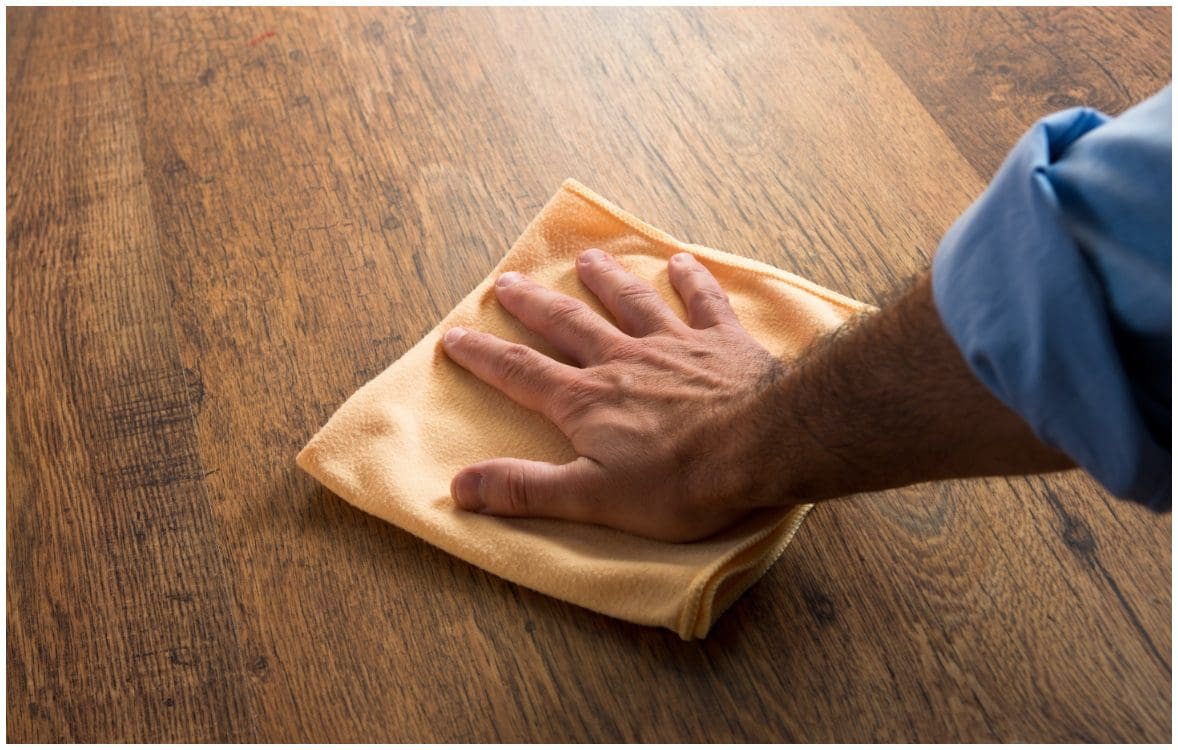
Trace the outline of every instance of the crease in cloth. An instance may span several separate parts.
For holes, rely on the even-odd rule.
[[[450,479],[462,467],[486,459],[504,456],[561,463],[576,457],[565,436],[543,417],[524,409],[448,360],[439,347],[443,333],[456,325],[477,328],[527,345],[560,360],[558,352],[500,308],[493,291],[495,278],[508,271],[524,272],[539,283],[585,301],[608,319],[608,313],[577,279],[574,262],[577,252],[595,246],[609,253],[632,272],[650,281],[682,319],[686,313],[667,276],[667,261],[675,252],[690,251],[717,276],[744,327],[775,356],[792,357],[855,314],[872,308],[769,265],[702,246],[681,242],[621,209],[573,179],[567,179],[491,273],[408,352],[348,398],[299,453],[295,462],[342,499],[464,560],[512,582],[601,613],[640,624],[669,628],[685,639],[705,637],[717,618],[779,559],[812,505],[757,510],[729,530],[690,545],[665,543],[598,526],[547,519],[508,519],[460,511],[449,496]]]

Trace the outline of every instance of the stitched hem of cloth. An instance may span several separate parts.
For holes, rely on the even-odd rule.
[[[724,253],[705,246],[682,242],[626,211],[573,178],[568,178],[561,184],[561,189],[574,194],[626,224],[649,239],[677,251],[684,251],[703,256],[713,263],[758,276],[769,276],[795,287],[823,300],[848,310],[859,311],[874,310],[872,306],[833,292],[797,276],[761,262]]]
[[[744,543],[699,572],[689,586],[690,592],[678,621],[676,630],[682,639],[704,638],[716,620],[775,563],[796,534],[814,504],[791,507],[778,522],[767,526]]]

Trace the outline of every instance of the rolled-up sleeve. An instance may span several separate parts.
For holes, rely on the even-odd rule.
[[[933,260],[933,293],[940,317],[975,375],[1004,403],[1023,418],[1041,440],[1067,454],[1113,494],[1165,511],[1171,508],[1171,91],[1170,87],[1114,119],[1090,109],[1071,109],[1043,118],[1018,142],[984,193],[946,233]]]

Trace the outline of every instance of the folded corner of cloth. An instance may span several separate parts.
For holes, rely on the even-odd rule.
[[[599,526],[546,519],[508,519],[461,511],[449,496],[450,479],[465,465],[504,456],[564,463],[574,457],[569,441],[548,420],[521,407],[448,360],[438,347],[442,333],[457,325],[481,329],[557,357],[552,348],[499,307],[492,290],[495,278],[507,271],[523,272],[542,284],[604,310],[578,280],[574,263],[577,252],[594,246],[608,252],[632,272],[651,281],[681,317],[686,314],[667,277],[667,260],[676,252],[689,251],[710,269],[725,289],[742,324],[775,356],[795,357],[812,341],[868,306],[762,263],[678,240],[631,215],[569,178],[529,225],[495,269],[431,331],[399,359],[353,394],[297,455],[297,464],[344,500],[468,562],[515,583],[607,615],[642,624],[668,627],[685,639],[704,637],[717,618],[780,557],[811,506],[758,510],[727,531],[693,544],[662,543]]]

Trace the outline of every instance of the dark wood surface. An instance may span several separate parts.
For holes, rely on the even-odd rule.
[[[1019,134],[1043,113],[1080,103],[1118,112],[1170,80],[1170,9],[831,10],[364,9],[8,10],[7,733],[9,741],[714,740],[1168,740],[1171,732],[1171,520],[1109,497],[1082,474],[944,483],[820,505],[780,562],[724,616],[704,643],[610,619],[503,582],[345,504],[295,468],[293,454],[352,391],[401,355],[487,272],[567,175],[678,237],[770,262],[870,302],[926,265],[943,231],[981,189]]]

